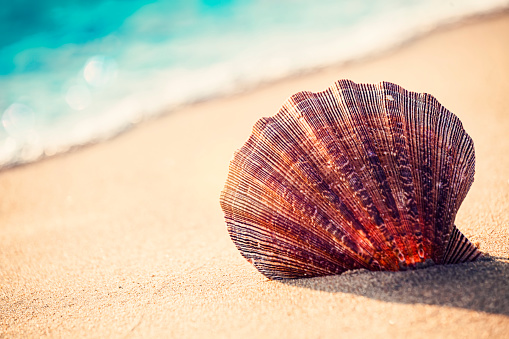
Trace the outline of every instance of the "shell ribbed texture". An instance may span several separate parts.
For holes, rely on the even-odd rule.
[[[220,200],[230,236],[243,256],[262,273],[272,279],[305,277],[340,273],[352,269],[365,268],[371,270],[399,270],[418,267],[427,263],[445,264],[475,260],[481,253],[454,226],[455,216],[474,179],[475,156],[473,143],[458,118],[444,107],[431,95],[411,92],[388,82],[377,84],[358,84],[342,79],[322,93],[300,92],[291,97],[274,117],[260,119],[255,125],[251,136],[242,148],[236,152],[230,164],[228,177]]]

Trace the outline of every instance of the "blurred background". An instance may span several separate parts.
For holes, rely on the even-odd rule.
[[[295,0],[166,0],[158,1],[136,0],[17,0],[5,2],[0,8],[0,129],[0,169],[67,151],[74,146],[105,140],[141,121],[190,103],[246,90],[259,84],[325,66],[349,61],[391,48],[445,24],[449,24],[470,16],[491,12],[509,6],[509,0],[317,0],[313,1]]]

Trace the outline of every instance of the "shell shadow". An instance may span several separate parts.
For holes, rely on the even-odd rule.
[[[333,293],[350,293],[382,301],[408,304],[415,303],[453,307],[509,316],[509,262],[496,257],[489,257],[474,262],[452,265],[438,265],[423,269],[410,271],[390,272],[373,272],[365,270],[350,271],[341,275],[312,278],[306,279],[280,280],[283,284]]]

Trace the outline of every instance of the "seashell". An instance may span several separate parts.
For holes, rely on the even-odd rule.
[[[451,264],[476,260],[482,254],[454,225],[455,216],[474,179],[475,158],[473,141],[465,131],[459,119],[444,107],[432,95],[410,92],[393,83],[359,84],[342,79],[322,93],[301,92],[290,97],[275,116],[260,119],[255,125],[251,136],[241,149],[236,152],[230,164],[228,177],[220,199],[229,234],[241,254],[263,274],[272,279],[295,278],[337,274],[354,269],[385,270],[394,271],[417,268],[433,264]]]

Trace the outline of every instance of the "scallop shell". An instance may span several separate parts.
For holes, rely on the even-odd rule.
[[[322,93],[300,92],[289,98],[276,116],[260,119],[255,125],[251,136],[241,149],[236,152],[230,164],[228,177],[220,199],[230,236],[242,255],[263,274],[272,279],[308,277],[335,274],[354,269],[385,270],[394,271],[416,268],[430,264],[450,264],[476,260],[482,254],[454,225],[455,216],[474,179],[475,156],[473,142],[456,116],[445,108],[432,95],[410,92],[393,83],[358,84],[342,79]]]

